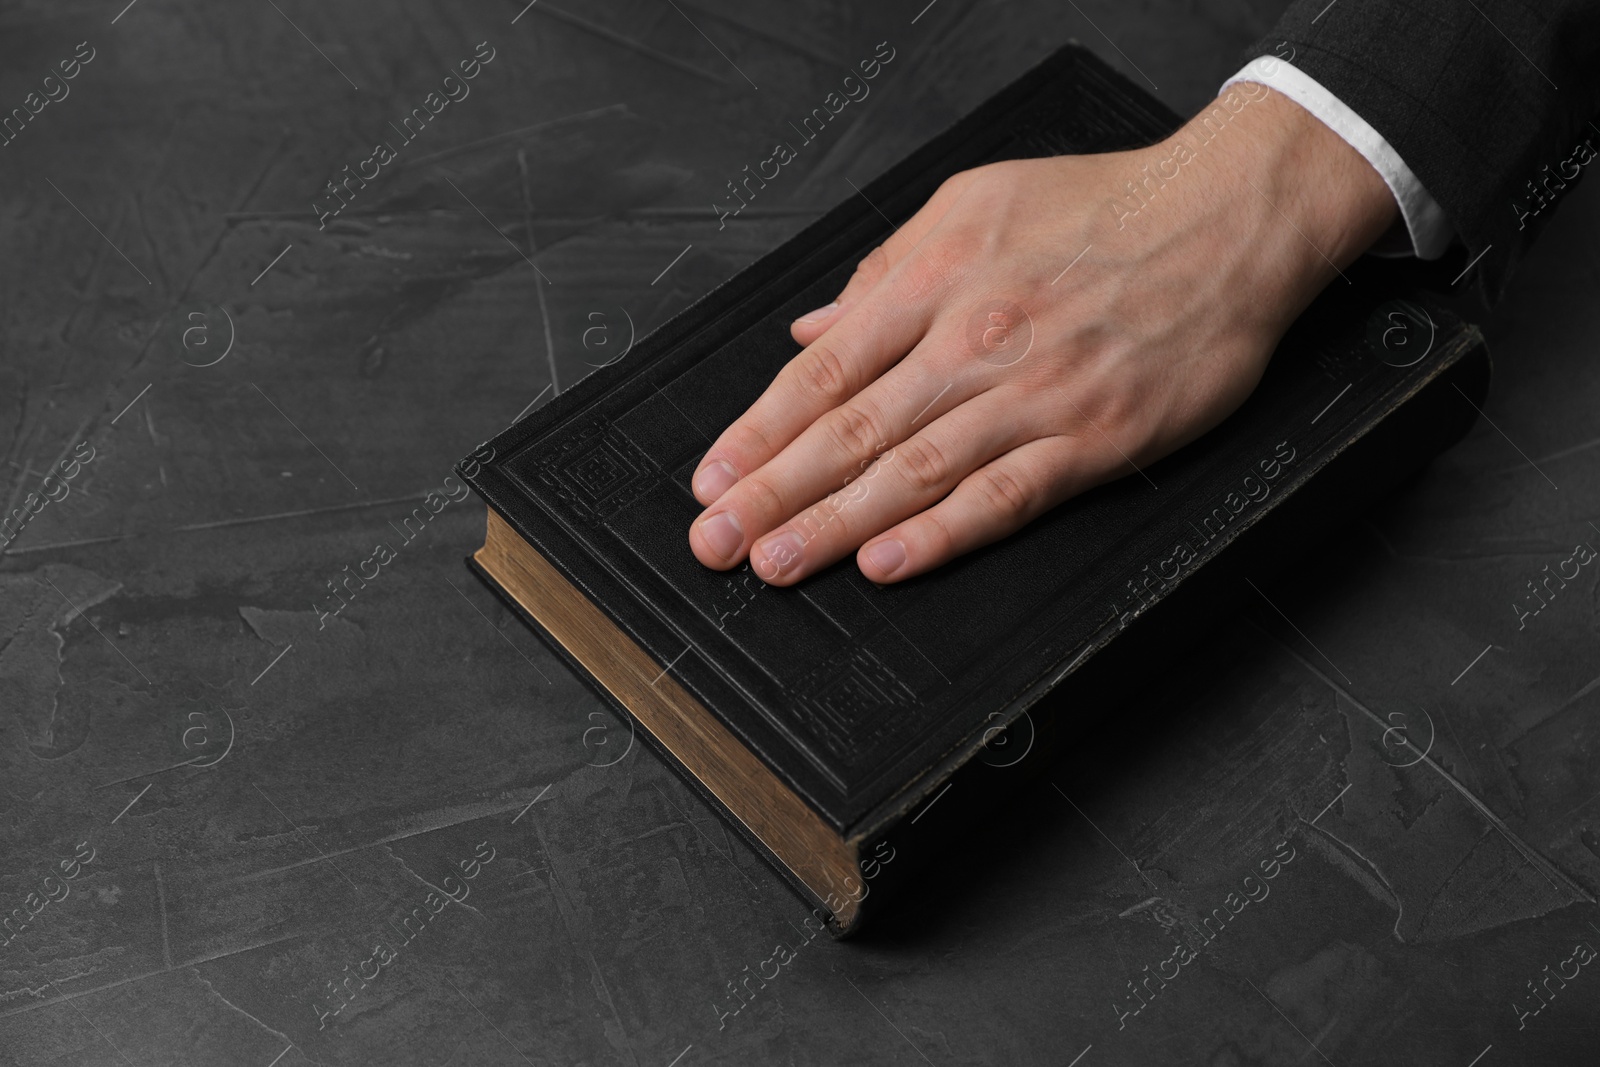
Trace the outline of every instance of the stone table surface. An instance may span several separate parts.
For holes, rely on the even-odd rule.
[[[1517,613],[1528,583],[1600,537],[1600,189],[1576,189],[1485,326],[1498,366],[1485,420],[1419,478],[1263,589],[1273,603],[1220,628],[1202,658],[1075,747],[982,840],[941,866],[877,931],[845,944],[807,938],[793,893],[461,565],[483,536],[484,508],[445,481],[455,460],[737,271],[1066,40],[1077,39],[1181,112],[1204,103],[1282,6],[1250,0],[1114,3],[567,0],[366,3],[17,0],[0,11],[0,109],[53,94],[0,155],[4,354],[0,361],[0,485],[7,514],[50,483],[50,497],[0,559],[0,1066],[90,1065],[945,1064],[1500,1065],[1594,1063],[1600,1042],[1600,845],[1598,569],[1586,567],[1534,616]],[[737,218],[720,227],[710,207],[730,178],[885,40],[897,51],[870,93]],[[342,612],[324,614],[329,587],[380,543],[395,555]],[[465,60],[476,76],[410,137],[395,128]],[[336,203],[324,183],[371,158],[378,139],[397,147],[375,178]],[[1214,937],[1179,965],[1173,944],[1218,909]],[[730,984],[768,968],[780,943],[792,958],[742,1001]]]

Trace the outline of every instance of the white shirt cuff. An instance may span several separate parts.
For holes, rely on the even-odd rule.
[[[1437,259],[1445,252],[1455,234],[1441,208],[1390,144],[1360,116],[1310,76],[1275,56],[1262,56],[1252,61],[1225,82],[1219,93],[1238,81],[1258,83],[1279,91],[1321,121],[1361,154],[1384,180],[1394,196],[1410,237],[1411,249],[1385,247],[1386,241],[1381,241],[1370,250],[1375,255],[1414,255],[1423,260]]]

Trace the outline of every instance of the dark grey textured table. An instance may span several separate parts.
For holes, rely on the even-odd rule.
[[[637,0],[315,5],[298,1],[24,3],[0,12],[0,108],[55,95],[0,152],[5,246],[0,418],[6,513],[47,487],[52,496],[0,560],[0,1065],[588,1064],[1394,1064],[1454,1067],[1594,1062],[1600,1046],[1600,804],[1596,573],[1589,565],[1532,616],[1525,585],[1599,538],[1600,192],[1576,190],[1488,327],[1498,367],[1487,420],[1400,495],[1262,590],[1273,604],[1220,628],[1203,658],[1083,744],[969,855],[953,860],[873,936],[844,945],[809,937],[798,900],[460,565],[482,537],[483,507],[452,497],[452,461],[781,240],[1065,39],[1078,38],[1181,111],[1199,106],[1277,14],[1274,4],[744,3]],[[716,223],[724,184],[886,39],[897,54],[870,91],[734,220]],[[348,569],[376,575],[343,607],[328,590]],[[345,169],[377,176],[336,200],[324,185]],[[476,53],[476,77],[428,101]],[[45,84],[45,74],[77,55],[76,78]]]

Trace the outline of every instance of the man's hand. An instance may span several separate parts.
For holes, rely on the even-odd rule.
[[[880,584],[908,578],[1007,535],[1077,492],[1140,469],[1212,428],[1249,396],[1282,334],[1313,297],[1395,221],[1398,209],[1384,182],[1362,157],[1299,106],[1258,84],[1240,84],[1169,140],[1138,151],[998,163],[954,175],[899,231],[864,260],[836,302],[793,323],[792,334],[805,348],[706,453],[692,484],[706,511],[691,527],[690,546],[702,564],[728,570],[748,556],[756,573],[770,584],[789,585],[855,550],[862,574]]]

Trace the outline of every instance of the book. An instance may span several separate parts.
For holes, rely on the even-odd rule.
[[[879,588],[846,559],[790,588],[765,586],[747,564],[725,573],[703,567],[688,550],[687,529],[702,510],[689,486],[698,459],[799,350],[787,331],[793,318],[834,298],[858,262],[956,171],[999,159],[1132,148],[1162,138],[1180,119],[1083,49],[1063,48],[828,214],[640,340],[632,350],[486,442],[456,469],[489,506],[485,544],[468,563],[757,850],[840,935],[854,932],[940,856],[948,857],[1069,735],[1136,691],[1138,681],[1172,660],[1252,593],[1251,586],[1360,512],[1468,431],[1487,390],[1490,366],[1482,335],[1435,300],[1351,269],[1352,284],[1330,286],[1290,329],[1253,396],[1220,426],[1154,465],[1066,502],[1008,538],[905,582]]]

